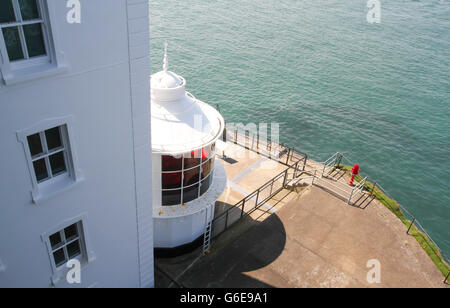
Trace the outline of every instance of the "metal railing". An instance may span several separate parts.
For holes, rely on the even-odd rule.
[[[212,220],[212,238],[215,238],[221,234],[238,221],[247,216],[262,206],[275,195],[285,188],[288,182],[299,177],[304,173],[303,169],[304,159],[296,162],[251,193]]]
[[[374,181],[371,188],[371,195],[375,195],[375,188],[377,188],[381,193],[392,201],[394,201],[405,218],[409,223],[408,229],[406,233],[409,234],[413,226],[419,231],[427,236],[429,241],[435,246],[435,248],[430,246],[430,248],[437,256],[441,257],[444,262],[450,265],[450,260],[449,256],[442,252],[438,245],[432,238],[427,231],[422,225],[418,219],[413,215],[402,205],[395,200],[378,182]],[[353,163],[346,156],[342,154],[343,159],[351,166]],[[445,283],[447,282],[450,276],[450,272],[449,270],[446,276],[444,272],[445,277],[444,282]],[[369,182],[367,175],[364,186],[366,186],[367,182]],[[383,198],[383,195],[378,195],[378,198]],[[365,176],[363,172],[359,176]]]
[[[308,165],[308,155],[302,151],[298,151],[296,148],[287,146],[282,143],[274,143],[270,137],[266,136],[261,140],[259,133],[249,135],[246,131],[243,135],[239,133],[239,128],[235,128],[233,132],[229,133],[226,129],[223,136],[223,141],[230,141],[258,154],[277,161],[282,164],[288,166],[286,170],[282,172],[232,207],[214,219],[212,227],[212,238],[216,237],[223,232],[234,223],[258,208],[266,201],[278,193],[288,183],[306,173],[312,180],[312,185],[317,184],[316,180],[323,179],[317,176],[318,169],[311,165]],[[396,202],[400,211],[410,223],[407,233],[409,233],[413,225],[421,232],[426,235],[431,243],[438,249],[434,252],[443,259],[445,263],[450,264],[450,258],[442,252],[442,251],[426,230],[417,219],[417,218],[407,211],[400,203]],[[352,189],[347,203],[350,204],[355,191],[361,193],[365,189],[369,191],[372,198],[375,194],[376,187],[386,196],[392,200],[396,200],[376,181],[373,181],[372,187],[369,189],[366,184],[370,181],[366,175],[362,182]],[[346,156],[341,153],[337,152],[324,162],[318,164],[324,165],[322,172],[322,178],[327,170],[331,170],[341,165],[343,158],[351,165],[354,165]],[[259,199],[262,191],[270,186],[270,194],[261,202]],[[283,186],[273,191],[273,186],[276,180],[281,178],[283,179]],[[249,213],[245,213],[246,203],[253,199],[254,205]],[[217,226],[220,220],[224,220],[224,227],[221,231],[217,231]],[[238,219],[233,221],[232,217],[233,211],[238,213]],[[450,276],[450,271],[445,276],[444,283],[447,283]],[[291,180],[288,178],[290,169],[294,169]],[[341,190],[338,186],[329,182],[327,183]],[[302,161],[301,171],[298,169],[300,161]],[[313,170],[306,171],[306,167],[313,168]],[[294,164],[289,165],[290,161],[295,161]],[[215,108],[220,112],[218,104]],[[278,153],[272,149],[278,149]],[[286,159],[282,158],[286,153]]]
[[[288,166],[293,165],[289,162],[295,162],[300,160],[304,160],[306,166],[308,155],[294,147],[289,147],[282,143],[275,142],[268,136],[260,136],[259,132],[255,133],[243,130],[236,126],[233,131],[226,130],[224,140],[228,141],[241,146],[260,155]]]

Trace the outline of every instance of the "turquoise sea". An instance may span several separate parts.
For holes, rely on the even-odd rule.
[[[220,0],[161,1],[153,0],[150,3],[152,72],[162,69],[163,41],[169,42],[169,69],[187,78],[187,89],[197,97],[211,104],[218,104],[228,122],[280,123],[281,141],[307,152],[313,159],[322,160],[339,151],[361,166],[361,170],[376,180],[399,202],[418,219],[446,255],[450,255],[450,0],[381,0],[381,23],[369,24],[366,19],[366,0]]]

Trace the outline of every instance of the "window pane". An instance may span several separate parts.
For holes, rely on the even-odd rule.
[[[49,158],[52,172],[53,175],[56,175],[65,171],[66,171],[65,161],[64,160],[64,156],[63,152],[59,152],[59,153],[51,155]]]
[[[41,24],[37,23],[38,24],[34,24],[23,26],[24,33],[28,50],[29,58],[44,55],[46,54],[43,36]]]
[[[165,189],[170,189],[177,188],[181,187],[181,177],[182,173],[180,172],[172,173],[163,173],[162,176],[162,188]]]
[[[199,182],[200,179],[199,178],[200,168],[198,167],[193,169],[192,169],[185,171],[184,172],[183,186],[188,186],[193,184]]]
[[[43,153],[43,150],[41,142],[39,133],[27,137],[28,143],[30,150],[31,156],[34,156]]]
[[[181,204],[181,190],[175,190],[171,191],[163,191],[162,194],[162,204],[163,206],[176,205]]]
[[[182,158],[176,158],[172,156],[167,155],[163,155],[165,156],[162,156],[162,171],[178,171],[182,169]]]
[[[24,56],[22,48],[19,34],[18,27],[10,27],[6,28],[3,28],[2,30],[5,43],[7,50],[8,56],[10,61],[21,60],[19,59],[24,59]]]
[[[14,22],[15,21],[15,17],[12,2],[12,0],[1,0],[0,3],[0,23]]]
[[[202,181],[200,189],[200,195],[203,195],[209,188],[211,184],[211,182],[213,175],[213,171],[210,176],[203,181]]]
[[[45,164],[45,160],[44,159],[40,159],[38,160],[33,162],[33,165],[36,176],[38,182],[48,178],[48,172]]]
[[[198,198],[198,194],[199,184],[183,189],[183,203],[185,203],[193,200]]]
[[[50,236],[50,241],[52,249],[54,249],[61,244],[62,241],[61,236],[59,232],[56,233]]]
[[[64,233],[66,238],[66,241],[69,241],[78,236],[78,234],[77,225],[75,224],[72,225],[64,229]]]
[[[201,178],[202,180],[208,176],[214,165],[214,158],[209,159],[209,160],[202,164],[202,169]]]
[[[55,263],[57,267],[63,265],[66,261],[63,249],[61,248],[53,253]]]
[[[67,246],[67,250],[69,259],[71,259],[75,257],[81,253],[79,242],[78,240],[68,245]]]
[[[37,0],[19,0],[20,10],[21,10],[22,18],[23,20],[38,19],[40,18],[38,9],[37,4]]]
[[[203,148],[202,151],[202,161],[206,161],[210,156],[212,152],[211,151],[210,147],[205,147],[207,148]]]
[[[60,136],[60,132],[59,127],[56,127],[45,131],[45,133],[47,144],[48,150],[50,151],[54,149],[58,148],[62,146],[62,144]]]
[[[184,155],[184,169],[186,169],[194,167],[199,165],[200,163],[201,154],[199,153],[202,151],[196,150]]]

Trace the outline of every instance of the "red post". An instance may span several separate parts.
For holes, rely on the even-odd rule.
[[[352,169],[351,172],[351,177],[349,183],[350,187],[351,186],[353,185],[354,177],[355,176],[359,173],[359,165],[355,164]]]

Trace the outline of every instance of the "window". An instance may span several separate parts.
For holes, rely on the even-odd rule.
[[[212,181],[214,165],[215,149],[215,144],[187,153],[178,157],[167,155],[162,155],[162,205],[165,206],[177,205],[195,200],[208,191]]]
[[[65,266],[68,261],[75,259],[79,261],[82,267],[82,268],[95,261],[96,257],[89,240],[89,232],[88,228],[89,222],[87,213],[83,213],[80,215],[66,220],[62,223],[52,227],[51,229],[41,235],[42,241],[48,254],[52,272],[50,277],[53,285],[56,286],[58,282],[65,281],[66,275],[69,269]]]
[[[60,175],[67,174],[68,170],[67,166],[68,156],[66,148],[66,143],[62,137],[66,135],[64,126],[59,126],[27,136],[27,140],[32,161],[35,179],[38,184]]]
[[[12,64],[16,63],[25,62],[32,60],[33,63],[49,62],[50,59],[47,44],[47,39],[46,26],[44,18],[42,0],[1,0],[0,5],[1,51],[5,54],[3,57],[4,61],[8,61]]]
[[[74,143],[73,120],[73,116],[65,116],[67,117],[45,119],[36,123],[31,127],[16,132],[18,141],[22,143],[31,182],[32,188],[31,192],[32,202],[36,204],[70,188],[85,180],[79,167],[76,152],[76,147]]]
[[[66,264],[70,260],[75,258],[81,260],[84,256],[84,242],[81,230],[82,226],[81,222],[77,222],[68,226],[61,230],[50,235],[49,238],[52,260],[53,264],[56,269]]]

